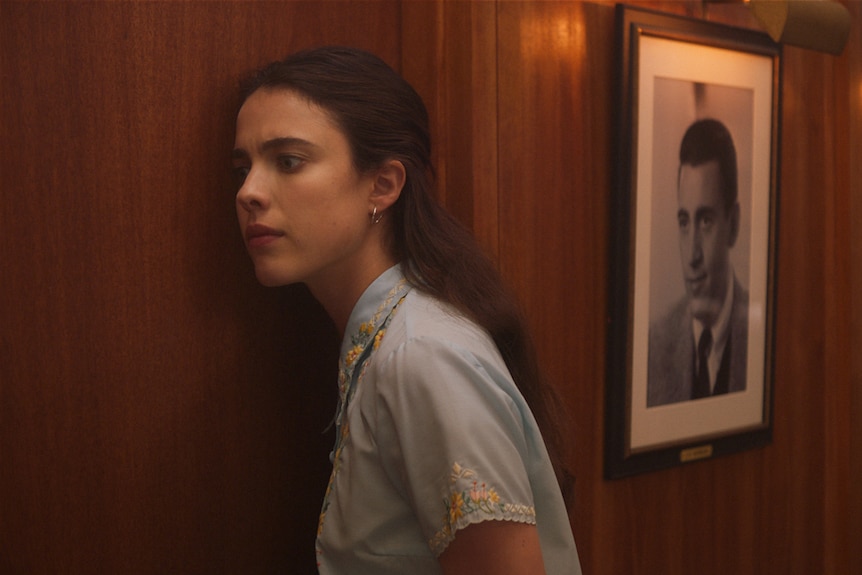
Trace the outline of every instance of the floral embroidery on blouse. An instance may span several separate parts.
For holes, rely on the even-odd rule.
[[[456,531],[468,525],[486,520],[507,520],[535,524],[535,510],[533,506],[503,502],[496,488],[478,479],[476,472],[455,462],[450,473],[450,493],[443,501],[445,509],[441,522],[443,526],[428,543],[434,553],[439,555],[454,538]]]
[[[355,333],[351,335],[350,348],[339,363],[339,373],[338,377],[339,399],[335,418],[336,432],[336,444],[331,457],[333,466],[325,493],[318,524],[317,537],[321,535],[334,487],[334,481],[341,467],[343,449],[349,437],[349,422],[346,417],[347,408],[359,382],[364,374],[371,353],[378,348],[387,328],[399,305],[409,291],[406,280],[402,278],[390,291],[377,310],[367,322],[363,322]],[[360,373],[354,374],[356,368],[361,366]],[[380,323],[384,312],[388,312],[385,318]],[[392,304],[396,297],[400,297],[394,305]]]

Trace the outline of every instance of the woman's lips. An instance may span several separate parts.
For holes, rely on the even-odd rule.
[[[261,247],[269,244],[285,234],[278,230],[273,229],[261,224],[250,224],[246,229],[246,241],[248,248],[252,248]]]

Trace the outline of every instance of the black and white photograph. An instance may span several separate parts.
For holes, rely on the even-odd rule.
[[[623,7],[618,12],[621,60],[620,184],[612,227],[616,235],[613,281],[607,403],[606,476],[621,476],[709,457],[768,442],[771,428],[771,368],[776,210],[779,51],[760,33]]]

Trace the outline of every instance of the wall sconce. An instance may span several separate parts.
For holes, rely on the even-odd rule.
[[[781,43],[837,55],[841,53],[849,37],[851,22],[850,14],[846,7],[836,0],[745,0],[753,16],[757,19],[774,41]]]

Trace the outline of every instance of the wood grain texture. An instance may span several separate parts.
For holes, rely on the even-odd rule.
[[[431,120],[439,198],[456,217],[473,231],[480,243],[492,257],[497,258],[499,248],[497,164],[497,80],[496,51],[497,47],[496,6],[493,2],[436,2],[414,1],[402,5],[402,72],[425,100]]]
[[[563,390],[576,425],[572,457],[581,475],[572,518],[586,573],[850,573],[860,559],[851,541],[858,541],[859,460],[858,429],[850,426],[859,415],[848,345],[858,347],[860,341],[843,338],[859,326],[850,273],[859,265],[850,236],[854,215],[850,198],[860,197],[860,186],[843,157],[853,153],[844,129],[860,106],[849,86],[860,81],[847,67],[860,58],[851,46],[841,60],[797,49],[787,49],[782,174],[777,344],[775,441],[771,447],[617,482],[601,480],[604,332],[602,318],[608,261],[606,245],[611,165],[613,15],[610,3],[498,3],[498,29],[500,242],[501,266],[521,294],[536,329],[545,364],[554,383]],[[698,3],[653,2],[640,5],[736,25],[753,26],[742,5],[718,9]],[[570,43],[582,26],[588,32],[583,47]]]
[[[862,572],[862,554],[858,545],[862,538],[862,472],[862,437],[859,424],[862,387],[860,372],[859,336],[862,331],[860,267],[862,238],[858,231],[861,220],[862,181],[858,151],[862,134],[862,57],[862,34],[851,35],[844,52],[858,57],[830,58],[823,66],[829,76],[825,84],[830,87],[824,98],[824,122],[831,128],[823,139],[823,150],[827,163],[825,180],[834,193],[825,195],[826,215],[824,273],[826,288],[826,315],[824,319],[826,334],[824,392],[826,397],[825,480],[824,572]],[[862,16],[862,7],[856,1],[847,4],[854,21],[858,22]]]
[[[849,410],[850,428],[850,439],[845,452],[840,455],[849,459],[849,475],[838,479],[848,484],[848,497],[845,505],[836,511],[840,514],[836,520],[834,529],[846,529],[847,535],[842,541],[850,547],[836,553],[839,561],[847,560],[845,565],[839,564],[837,568],[846,567],[848,573],[862,573],[862,554],[857,543],[862,540],[862,446],[862,355],[858,352],[862,344],[862,166],[858,152],[862,147],[862,55],[862,4],[849,1],[848,5],[854,24],[845,54],[842,74],[846,75],[848,91],[846,103],[848,110],[846,124],[839,121],[840,130],[847,129],[846,144],[839,147],[839,152],[844,158],[847,171],[846,184],[849,207],[845,216],[849,218],[849,242],[839,247],[846,259],[846,264],[850,269],[850,307],[842,317],[842,321],[850,322],[850,343],[849,360],[851,364],[847,384],[850,388],[850,401],[839,408]]]
[[[328,473],[331,435],[322,435],[334,409],[335,336],[324,314],[302,289],[266,290],[256,285],[236,227],[229,167],[238,78],[252,68],[308,45],[347,42],[374,50],[398,66],[398,10],[395,2],[72,2],[0,3],[0,171],[4,201],[0,211],[0,259],[3,271],[0,326],[0,573],[276,572],[291,564],[304,573],[314,569],[313,541],[320,502]]]
[[[612,7],[580,3],[503,3],[499,3],[498,20],[500,247],[502,270],[520,295],[535,332],[536,340],[548,377],[562,395],[572,415],[572,439],[570,449],[578,479],[576,485],[576,505],[571,516],[584,565],[590,565],[602,534],[595,529],[606,510],[596,505],[595,490],[601,486],[601,441],[594,431],[602,428],[604,352],[604,311],[606,304],[608,213],[611,171],[611,123],[613,36]]]
[[[320,435],[333,411],[335,336],[319,307],[302,288],[267,290],[256,285],[236,228],[227,163],[232,140],[236,80],[243,72],[301,47],[346,42],[373,50],[404,72],[428,103],[432,118],[442,199],[491,252],[525,304],[550,380],[561,393],[574,425],[568,456],[578,476],[572,522],[586,574],[856,574],[862,569],[862,317],[862,4],[848,1],[854,22],[849,44],[840,58],[785,48],[777,314],[774,442],[763,449],[612,482],[602,480],[604,371],[613,170],[614,34],[612,1],[554,1],[174,2],[0,2],[0,441],[0,573],[281,572],[312,572],[317,510],[329,470],[330,435]],[[742,7],[693,1],[637,2],[646,7],[742,26],[754,26]]]

